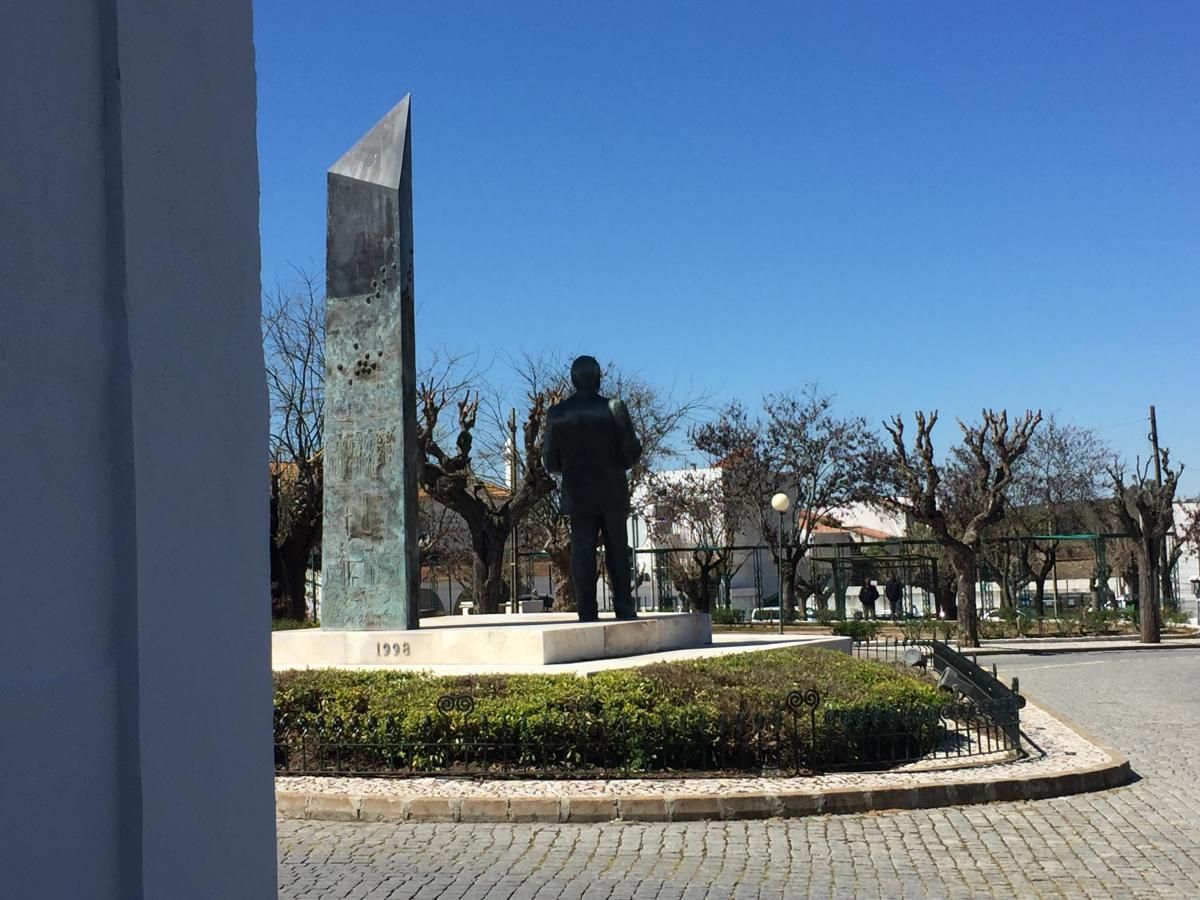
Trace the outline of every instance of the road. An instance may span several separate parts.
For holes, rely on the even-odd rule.
[[[1083,898],[1200,897],[1200,675],[1200,650],[1162,650],[996,659],[1003,677],[1020,676],[1022,688],[1130,757],[1139,781],[1121,789],[1075,797],[930,810],[745,822],[572,825],[407,825],[279,821],[279,897],[411,900],[701,900],[705,898],[773,898],[1078,897]]]

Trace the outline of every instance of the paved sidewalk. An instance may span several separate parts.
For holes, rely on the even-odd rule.
[[[1141,780],[1120,789],[1038,801],[878,813],[748,821],[574,824],[412,824],[279,820],[281,897],[406,900],[769,900],[842,897],[887,898],[1188,898],[1200,896],[1200,869],[1195,860],[1200,841],[1200,707],[1191,686],[1200,670],[1200,651],[1167,653],[1088,654],[1062,658],[1006,657],[998,661],[1005,680],[1017,674],[1028,693],[1050,704],[1130,756]]]

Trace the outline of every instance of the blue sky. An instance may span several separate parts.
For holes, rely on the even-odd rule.
[[[867,3],[421,3],[257,0],[256,15],[264,287],[287,280],[292,264],[320,270],[324,252],[325,169],[406,92],[412,92],[418,344],[494,358],[526,352],[594,353],[662,383],[747,400],[814,380],[837,394],[840,407],[878,420],[893,412],[938,407],[944,418],[977,416],[980,407],[1041,408],[1100,431],[1123,454],[1145,453],[1146,406],[1155,402],[1163,441],[1195,470],[1184,477],[1189,494],[1200,490],[1200,53],[1200,5],[1185,2]],[[958,430],[938,425],[945,444]]]

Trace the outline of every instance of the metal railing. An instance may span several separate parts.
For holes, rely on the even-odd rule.
[[[854,654],[859,658],[925,668],[930,665],[939,677],[939,687],[979,705],[1004,732],[1013,749],[1021,751],[1019,712],[1025,705],[1025,698],[1019,693],[1019,680],[1014,677],[1011,688],[999,680],[994,665],[990,672],[944,642],[933,640],[888,639],[868,640],[852,644]]]

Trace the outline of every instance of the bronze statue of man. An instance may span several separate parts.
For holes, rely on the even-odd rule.
[[[598,617],[596,594],[596,550],[598,539],[602,535],[613,594],[613,604],[617,619],[635,619],[636,613],[631,590],[631,564],[625,524],[631,508],[627,472],[641,456],[642,448],[624,401],[600,396],[601,367],[595,358],[581,355],[571,366],[571,379],[576,392],[548,410],[542,457],[547,471],[561,475],[561,510],[569,519],[572,545],[571,571],[580,622],[596,621]]]

